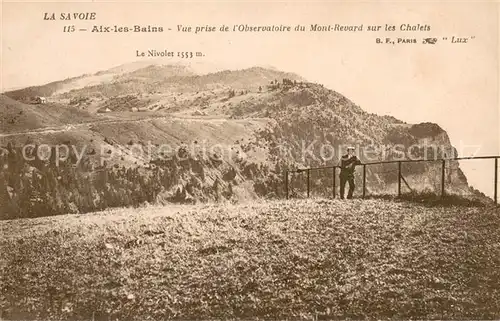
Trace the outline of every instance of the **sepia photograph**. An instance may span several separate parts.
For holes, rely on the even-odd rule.
[[[211,320],[500,320],[500,207],[498,203],[500,144],[500,1],[312,1],[29,1],[1,0],[0,105],[0,320],[78,320],[82,321]]]

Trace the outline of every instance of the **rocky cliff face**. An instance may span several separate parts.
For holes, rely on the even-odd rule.
[[[451,145],[448,135],[437,124],[427,123],[410,125],[391,117],[374,115],[364,111],[342,95],[314,84],[300,84],[278,92],[264,102],[260,102],[258,115],[270,117],[276,121],[273,128],[259,134],[272,146],[270,152],[276,162],[285,160],[297,167],[312,167],[336,165],[346,146],[355,146],[359,157],[364,163],[409,159],[414,160],[452,158],[456,156],[456,151]],[[404,163],[402,167],[403,183],[403,192],[416,191],[440,192],[441,174],[441,161],[425,162]],[[397,164],[367,165],[367,191],[371,194],[394,194],[397,189],[398,173]],[[445,162],[445,178],[446,192],[468,196],[474,192],[469,188],[466,179],[457,162],[450,160]],[[315,178],[332,175],[326,171],[322,173],[313,173]],[[361,174],[357,176],[357,186],[361,184]],[[326,185],[333,183],[326,179]]]

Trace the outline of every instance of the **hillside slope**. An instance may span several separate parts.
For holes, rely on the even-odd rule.
[[[34,86],[10,91],[3,93],[5,94],[13,99],[21,101],[25,100],[33,96],[51,96],[57,93],[62,93],[73,89],[77,89],[92,85],[112,82],[115,77],[121,74],[133,72],[138,69],[144,68],[150,66],[151,62],[138,61],[138,62],[125,64],[118,66],[92,74],[86,74],[57,81],[52,82],[44,85]]]
[[[100,213],[0,222],[0,272],[3,277],[0,305],[1,317],[12,320],[56,319],[73,320],[144,320],[230,318],[297,319],[498,319],[500,315],[500,269],[500,221],[497,208],[425,207],[413,204],[371,200],[335,201],[308,200],[304,201],[283,201],[221,206],[215,205],[175,206],[109,211]]]
[[[66,106],[52,103],[33,105],[17,101],[3,94],[0,97],[0,134],[28,131],[38,129],[57,126],[62,126],[75,123],[91,122],[96,120],[93,115],[75,108],[69,108]]]

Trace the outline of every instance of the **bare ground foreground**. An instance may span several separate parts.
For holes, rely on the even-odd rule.
[[[292,200],[233,205],[201,205],[156,207],[116,210],[84,215],[71,215],[0,222],[1,284],[0,309],[3,319],[82,320],[132,320],[257,318],[262,319],[390,319],[500,319],[500,215],[498,207],[428,207],[411,203],[379,200]]]

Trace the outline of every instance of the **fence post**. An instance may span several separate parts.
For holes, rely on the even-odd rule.
[[[495,158],[495,165],[494,182],[494,203],[497,204],[498,204],[498,168],[498,158]]]
[[[310,169],[307,169],[307,196],[309,199],[310,193]]]
[[[287,169],[285,172],[285,188],[286,198],[288,201],[289,197],[288,187],[289,181],[289,175],[288,177],[289,173]]]
[[[363,164],[363,183],[362,198],[365,198],[366,190],[366,164]]]
[[[333,166],[333,196],[334,200],[336,196],[336,168],[337,167]]]
[[[441,178],[441,196],[442,198],[445,194],[445,159],[442,159]]]
[[[402,178],[401,169],[401,161],[398,161],[398,197],[401,197],[401,176]]]

